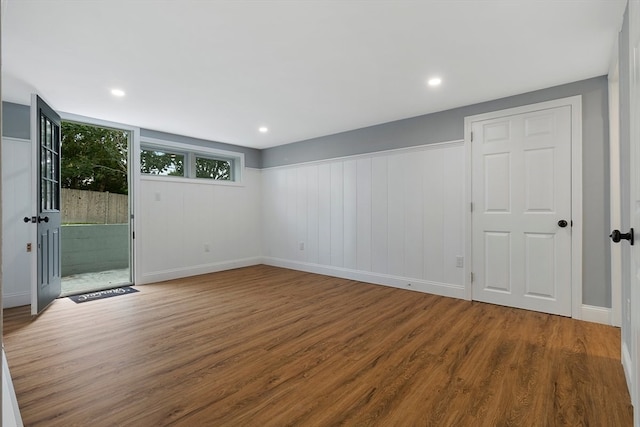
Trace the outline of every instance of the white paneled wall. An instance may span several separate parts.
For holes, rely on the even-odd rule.
[[[140,184],[140,204],[136,235],[139,246],[137,265],[136,283],[147,283],[261,263],[261,203],[260,170],[245,169],[242,186],[216,184],[205,181],[143,177]]]
[[[263,254],[265,263],[269,264],[451,296],[464,298],[464,268],[456,266],[457,257],[464,255],[464,148],[460,141],[405,150],[262,170],[263,222]]]

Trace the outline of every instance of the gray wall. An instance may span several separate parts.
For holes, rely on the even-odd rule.
[[[30,139],[30,107],[24,105],[7,102],[2,102],[2,136],[25,139]]]
[[[609,187],[608,94],[608,82],[605,76],[586,80],[492,101],[370,127],[266,149],[262,153],[262,167],[271,167],[426,144],[464,139],[464,118],[468,116],[582,94],[583,122],[583,216],[583,304],[605,307],[611,307],[609,227]]]
[[[98,225],[92,224],[90,225],[63,225],[61,229],[61,237],[62,255],[61,264],[62,276],[90,272],[97,272],[109,270],[129,268],[129,245],[128,224],[116,224]]]

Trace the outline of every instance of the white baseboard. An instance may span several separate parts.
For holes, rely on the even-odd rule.
[[[632,384],[633,372],[632,361],[630,353],[628,348],[625,342],[623,340],[621,355],[622,363],[628,390],[632,402],[634,401]]]
[[[583,304],[581,307],[581,316],[578,318],[581,320],[609,325],[612,325],[612,321],[611,308],[600,307],[587,305]]]
[[[4,349],[2,349],[2,427],[23,427],[20,411],[12,381]]]
[[[2,294],[2,304],[3,308],[8,308],[22,306],[31,304],[31,295],[28,291],[27,293],[7,294]]]
[[[465,289],[463,285],[456,285],[411,278],[402,277],[362,271],[289,260],[267,257],[263,257],[263,263],[267,265],[297,270],[358,281],[416,291],[449,297],[465,299]]]
[[[204,274],[257,265],[262,263],[262,257],[248,258],[201,265],[192,266],[146,273],[141,273],[136,279],[135,284],[146,284]]]

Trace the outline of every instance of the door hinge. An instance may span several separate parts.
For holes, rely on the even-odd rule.
[[[471,132],[470,139],[471,142],[473,142],[473,132]]]
[[[133,231],[132,234],[132,239],[135,239],[135,231]]]
[[[473,202],[471,202],[470,205],[470,212],[473,212]]]
[[[472,272],[471,271],[470,276],[471,283],[473,283],[474,279],[474,273]]]

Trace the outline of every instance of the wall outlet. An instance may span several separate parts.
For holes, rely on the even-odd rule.
[[[210,252],[210,245],[209,243],[205,243],[204,246],[204,252]]]
[[[300,242],[299,245],[299,249],[300,251],[304,251],[305,249],[305,244],[304,242]]]
[[[161,193],[159,192],[155,192],[154,199],[155,197],[155,201],[161,201]]]
[[[457,256],[456,259],[456,267],[461,268],[465,267],[464,266],[464,257],[460,256]]]

